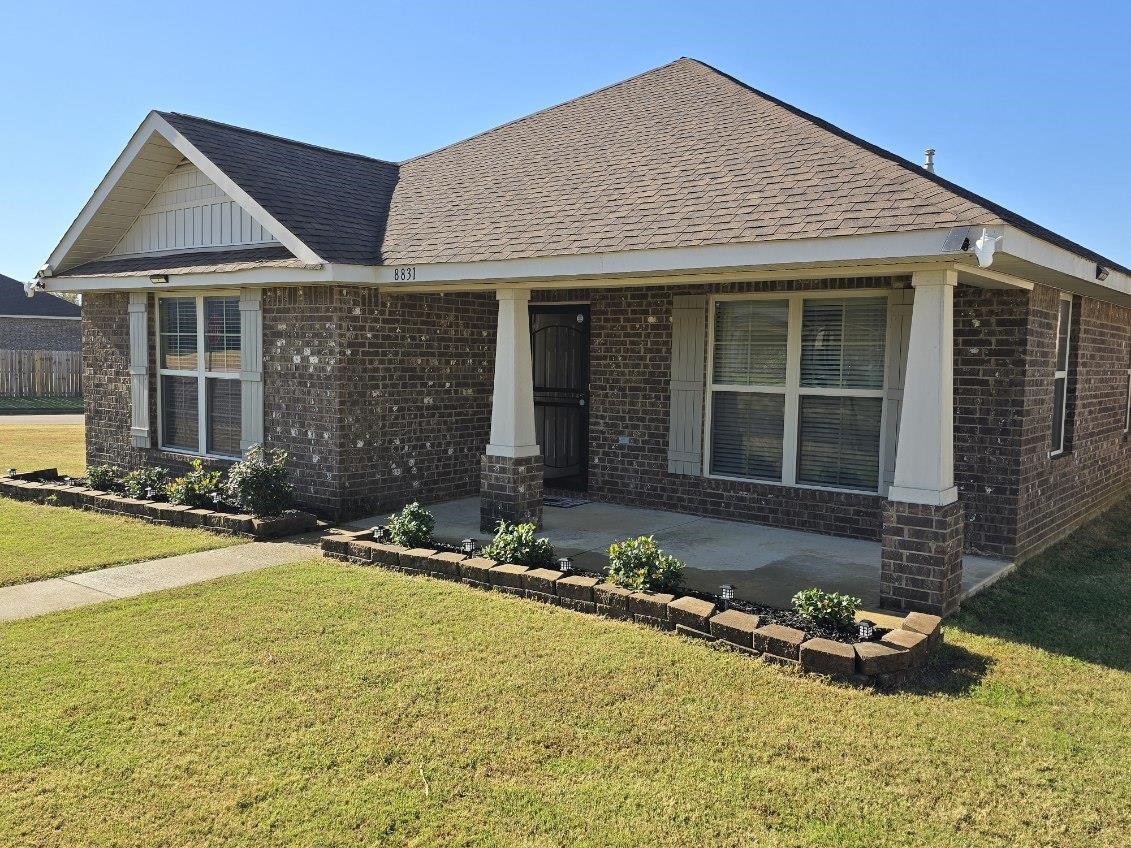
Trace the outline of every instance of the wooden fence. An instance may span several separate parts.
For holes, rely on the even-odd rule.
[[[38,398],[43,397],[79,397],[82,393],[82,361],[80,352],[64,351],[46,351],[0,350],[0,397]]]

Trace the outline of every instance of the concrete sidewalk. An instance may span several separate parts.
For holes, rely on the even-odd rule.
[[[207,581],[220,577],[318,557],[318,548],[305,536],[291,542],[255,542],[224,548],[117,566],[18,585],[0,588],[0,623],[39,616],[50,613]]]

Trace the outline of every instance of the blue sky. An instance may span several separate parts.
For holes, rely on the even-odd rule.
[[[916,162],[933,145],[939,173],[1125,264],[1131,264],[1131,53],[1122,47],[1131,28],[1131,4],[1085,2],[967,5],[862,2],[526,3],[388,3],[380,2],[131,4],[45,2],[8,4],[0,16],[6,36],[0,59],[2,117],[0,155],[0,272],[26,280],[38,268],[150,108],[177,110],[381,158],[407,158],[686,55],[697,58]]]

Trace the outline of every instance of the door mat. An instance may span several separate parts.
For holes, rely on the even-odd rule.
[[[592,499],[584,497],[566,496],[558,496],[545,496],[543,501],[544,507],[550,507],[567,509],[587,504],[592,503]]]

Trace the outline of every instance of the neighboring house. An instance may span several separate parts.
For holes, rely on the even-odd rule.
[[[0,273],[0,350],[80,351],[81,347],[80,306],[58,297],[27,297],[23,284]]]
[[[543,485],[582,488],[601,499],[883,542],[882,600],[891,607],[948,610],[957,598],[963,550],[1016,559],[1032,555],[1129,490],[1131,473],[1128,437],[1131,271],[919,167],[691,59],[679,61],[400,164],[344,153],[188,116],[151,112],[50,257],[40,282],[49,291],[82,291],[89,461],[180,466],[197,455],[222,464],[258,442],[287,450],[300,499],[333,517],[481,493],[483,519],[541,519]]]

